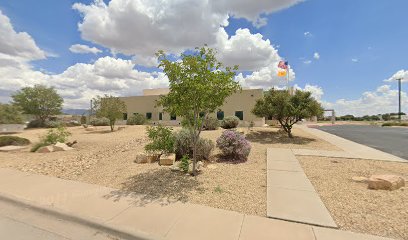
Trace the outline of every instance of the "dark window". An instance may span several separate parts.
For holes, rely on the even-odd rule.
[[[170,119],[171,120],[176,120],[176,115],[175,114],[171,114]]]
[[[127,120],[127,113],[123,113],[123,120]]]
[[[146,119],[150,120],[151,118],[152,120],[152,113],[151,112],[147,112],[146,115]]]
[[[202,118],[206,115],[205,114],[204,112],[200,112],[199,115],[200,118]]]
[[[223,120],[224,118],[224,112],[222,111],[218,111],[217,114],[217,119],[219,120]]]
[[[239,118],[241,120],[243,120],[243,111],[236,111],[235,114],[235,116]]]
[[[159,120],[163,120],[163,113],[161,111],[159,114]]]

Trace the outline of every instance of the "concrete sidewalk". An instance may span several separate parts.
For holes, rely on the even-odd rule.
[[[207,239],[244,240],[249,239],[288,240],[303,239],[307,240],[364,239],[387,239],[379,237],[336,230],[248,215],[199,205],[176,202],[154,201],[150,200],[148,196],[124,193],[114,189],[78,182],[34,174],[25,173],[9,169],[0,169],[0,201],[7,202],[28,207],[32,210],[40,211],[67,220],[86,225],[125,239]]]
[[[408,161],[406,160],[388,153],[354,142],[337,136],[314,128],[310,128],[305,125],[294,125],[295,127],[300,129],[326,141],[336,146],[345,151],[344,157],[347,158],[368,159],[375,160],[388,161],[401,162],[408,163]],[[308,153],[313,156],[317,156],[320,154],[323,156],[328,154],[327,151],[324,153],[320,153],[317,151],[304,151],[302,152],[298,151],[299,155],[307,155]]]

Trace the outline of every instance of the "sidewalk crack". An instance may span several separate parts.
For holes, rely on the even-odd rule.
[[[241,224],[240,232],[239,233],[238,240],[239,240],[242,232],[243,224],[246,216],[244,213],[243,218]]]

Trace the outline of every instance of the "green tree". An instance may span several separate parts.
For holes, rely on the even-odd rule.
[[[108,119],[109,119],[109,123],[112,133],[114,130],[114,126],[116,122],[117,119],[121,119],[123,117],[123,113],[126,112],[126,106],[124,102],[117,97],[105,94],[103,97],[99,96],[93,99],[93,111],[95,111],[97,117],[104,117]]]
[[[292,138],[292,128],[294,124],[305,118],[308,118],[314,116],[323,116],[323,109],[320,104],[312,97],[310,92],[297,90],[292,96],[287,90],[277,90],[271,89],[262,99],[258,99],[252,111],[257,117],[271,117],[277,119],[290,138]]]
[[[12,95],[13,105],[20,107],[25,114],[29,114],[33,115],[42,122],[45,122],[50,116],[60,114],[62,109],[63,99],[56,91],[53,87],[47,87],[43,85],[36,85],[33,87],[27,87],[23,88]]]
[[[158,102],[164,109],[168,113],[183,117],[192,137],[193,143],[193,175],[196,175],[196,169],[197,155],[196,157],[197,144],[204,124],[203,120],[207,118],[209,113],[215,112],[224,102],[226,98],[238,90],[240,90],[240,84],[234,81],[235,72],[239,66],[232,67],[225,67],[215,57],[216,51],[206,46],[201,48],[197,48],[192,54],[182,54],[180,61],[171,61],[162,50],[157,53],[158,59],[160,63],[159,66],[169,78],[169,84],[170,92],[166,95],[161,96]]]
[[[0,124],[19,124],[23,122],[23,118],[21,114],[20,109],[16,106],[14,106],[10,104],[4,104],[0,103]]]

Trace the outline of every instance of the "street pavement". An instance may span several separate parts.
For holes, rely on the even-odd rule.
[[[383,127],[367,125],[336,125],[332,126],[322,126],[316,128],[318,129],[330,133],[355,142],[377,149],[408,160],[408,128],[400,127]]]

